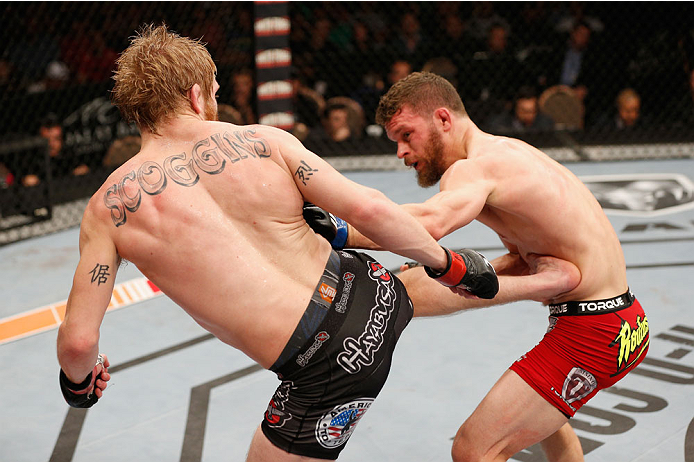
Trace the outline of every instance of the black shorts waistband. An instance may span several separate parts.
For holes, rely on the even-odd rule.
[[[315,341],[327,341],[326,333],[322,331],[318,332],[319,328],[324,328],[323,324],[336,295],[339,284],[340,258],[336,251],[332,250],[324,271],[313,293],[310,301],[290,339],[277,360],[269,369],[274,372],[278,372],[282,366],[310,341],[314,341],[314,334],[318,331]],[[303,359],[297,358],[298,362]]]
[[[615,312],[629,307],[634,303],[635,297],[630,289],[623,294],[613,298],[589,301],[571,301],[558,304],[554,304],[548,305],[550,316],[583,315],[594,315]]]

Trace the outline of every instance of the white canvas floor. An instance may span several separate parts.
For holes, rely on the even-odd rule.
[[[269,400],[279,382],[271,372],[261,370],[241,353],[210,337],[169,299],[162,295],[107,313],[102,328],[100,349],[110,355],[112,379],[104,398],[89,411],[69,409],[59,392],[54,328],[0,345],[0,461],[17,462],[64,461],[242,461]],[[613,388],[601,392],[571,420],[582,441],[587,462],[694,462],[694,209],[686,206],[652,213],[617,213],[609,215],[623,243],[630,285],[647,312],[651,334],[650,352],[643,365]],[[340,462],[389,461],[448,461],[453,434],[497,379],[518,356],[534,346],[546,330],[547,310],[534,302],[524,302],[435,319],[415,319],[402,335],[388,382],[341,455]],[[77,228],[0,247],[0,319],[66,299],[78,257]],[[577,175],[678,174],[694,180],[694,160],[568,164]],[[380,189],[397,202],[419,202],[435,193],[435,189],[420,189],[409,171],[348,173],[353,180]],[[441,240],[443,246],[476,248],[492,258],[504,251],[494,233],[475,223]],[[376,255],[387,268],[397,268],[404,259],[379,251]],[[142,276],[132,264],[120,270],[117,282],[125,282]],[[513,458],[528,462],[545,460],[535,447]]]

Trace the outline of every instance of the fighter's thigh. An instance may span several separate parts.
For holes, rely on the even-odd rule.
[[[568,418],[544,399],[517,374],[511,370],[507,370],[488,393],[472,414],[459,429],[455,439],[453,453],[462,452],[474,455],[468,459],[493,460],[494,455],[503,454],[508,457],[523,449],[544,439],[560,428],[567,422]],[[461,461],[469,458],[461,456]]]
[[[259,426],[253,437],[246,460],[248,462],[304,462],[319,461],[324,462],[324,459],[318,459],[289,453],[272,444],[263,433]]]

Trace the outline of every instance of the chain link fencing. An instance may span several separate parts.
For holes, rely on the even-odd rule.
[[[342,170],[403,168],[393,154],[394,146],[373,119],[379,99],[392,84],[412,71],[425,70],[445,76],[459,91],[471,117],[485,131],[526,139],[561,162],[690,157],[694,154],[694,61],[694,5],[688,2],[287,2],[283,15],[290,25],[287,42],[291,58],[289,77],[279,88],[291,88],[291,118],[282,117],[284,125],[310,148]],[[259,91],[257,5],[252,2],[6,2],[0,5],[0,102],[3,108],[0,124],[0,245],[77,225],[89,197],[115,168],[139,150],[138,128],[124,122],[110,102],[111,76],[115,59],[141,24],[165,22],[174,32],[204,41],[218,66],[220,120],[246,124],[266,121],[258,110],[266,93]]]

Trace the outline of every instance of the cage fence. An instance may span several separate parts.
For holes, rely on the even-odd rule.
[[[203,40],[216,63],[221,120],[242,124],[265,123],[286,129],[340,170],[403,168],[392,144],[374,118],[379,99],[394,82],[414,71],[430,71],[446,77],[458,90],[471,118],[485,131],[525,139],[561,162],[693,157],[694,144],[694,26],[691,22],[694,6],[686,2],[271,2],[273,8],[263,10],[264,2],[4,2],[1,8],[0,99],[3,109],[0,126],[0,245],[78,225],[88,199],[113,170],[139,150],[139,129],[125,122],[110,101],[111,77],[117,57],[141,25],[165,23],[178,34]]]

